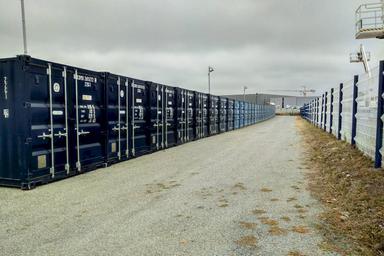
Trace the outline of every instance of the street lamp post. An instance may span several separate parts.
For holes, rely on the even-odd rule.
[[[23,40],[24,50],[24,54],[27,55],[27,46],[26,29],[25,15],[24,4],[24,0],[21,0],[21,8],[22,20],[22,24]]]
[[[245,103],[245,93],[248,88],[249,87],[245,86],[243,88],[243,100]]]
[[[208,89],[209,95],[211,93],[210,78],[211,75],[210,75],[214,70],[210,65],[208,68]]]

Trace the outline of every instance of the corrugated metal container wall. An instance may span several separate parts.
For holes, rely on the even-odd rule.
[[[150,109],[148,109],[149,103],[149,90],[148,86],[145,81],[140,80],[136,79],[130,79],[130,88],[131,92],[130,97],[132,98],[130,102],[130,106],[132,114],[131,121],[132,155],[135,156],[139,156],[151,152],[151,146],[150,139],[147,127],[149,126],[150,114]]]
[[[178,139],[178,143],[184,143],[194,139],[194,119],[193,115],[194,111],[193,112],[194,102],[194,93],[195,92],[179,88],[176,88],[177,108]]]
[[[227,117],[228,121],[227,130],[230,131],[234,129],[234,100],[228,99],[228,104]]]
[[[209,112],[210,110],[209,119],[209,134],[212,135],[217,134],[219,131],[219,97],[217,96],[209,95],[209,108],[210,106]]]
[[[171,146],[175,146],[177,139],[177,135],[175,121],[175,104],[176,106],[175,88],[155,83],[148,83],[150,92],[150,119],[149,128],[151,148],[153,150],[157,150]]]
[[[0,82],[2,89],[0,93],[0,184],[25,188],[31,188],[38,184],[45,183],[111,164],[185,142],[244,126],[245,120],[249,123],[252,114],[250,104],[219,97],[118,75],[105,72],[97,72],[36,59],[26,56],[0,60]]]
[[[241,113],[240,106],[240,102],[236,100],[235,99],[234,106],[234,129],[239,129],[240,127],[240,117]]]
[[[177,119],[176,112],[177,114],[176,101],[176,90],[175,88],[170,86],[166,86],[165,89],[165,96],[164,113],[165,113],[164,117],[165,127],[164,131],[165,137],[165,147],[169,147],[174,146],[177,144]]]
[[[244,110],[245,108],[244,117],[244,125],[247,126],[249,125],[249,110],[250,112],[249,105],[251,105],[247,102],[243,103],[245,104]]]
[[[219,117],[219,131],[222,133],[227,131],[228,121],[227,111],[228,107],[228,99],[223,97],[219,97],[219,110],[220,108]]]
[[[107,135],[106,150],[107,160],[109,164],[130,158],[129,143],[129,112],[129,78],[107,73],[102,73],[101,75],[106,97],[106,114],[105,119],[107,122]]]
[[[198,139],[209,136],[208,135],[208,95],[203,93],[195,92],[195,115],[194,113],[195,119],[195,138]]]
[[[245,123],[245,111],[244,106],[245,108],[245,102],[240,102],[240,123],[239,127],[242,128],[240,127],[244,127]]]
[[[106,130],[102,123],[105,109],[104,102],[104,89],[96,72],[44,61],[24,56],[11,59],[3,59],[1,63],[1,71],[3,79],[6,80],[6,89],[4,114],[5,118],[2,122],[1,143],[0,175],[2,184],[25,187],[32,187],[37,183],[44,183],[98,167],[105,164],[105,140]],[[7,134],[6,139],[2,134]]]

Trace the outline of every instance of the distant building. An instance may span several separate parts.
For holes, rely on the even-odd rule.
[[[258,104],[271,105],[269,104],[275,105],[277,109],[282,108],[298,108],[311,101],[311,100],[316,98],[316,96],[305,97],[303,96],[289,96],[285,95],[267,94],[246,94],[245,97],[245,101]],[[244,99],[244,95],[242,94],[240,95],[222,95],[224,96],[233,99],[238,100],[242,100]]]

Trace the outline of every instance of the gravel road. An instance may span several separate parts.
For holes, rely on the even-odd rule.
[[[24,192],[16,189],[0,188],[0,255],[165,255],[302,255],[335,255],[320,249],[322,238],[315,228],[320,206],[310,195],[306,188],[301,157],[300,138],[296,130],[294,117],[278,117],[250,127],[197,141],[129,161]]]

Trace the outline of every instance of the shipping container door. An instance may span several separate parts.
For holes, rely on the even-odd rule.
[[[137,156],[145,154],[151,151],[151,144],[149,140],[148,125],[148,119],[151,117],[148,117],[149,107],[149,91],[148,87],[144,81],[135,79],[132,79],[130,83],[131,97],[130,105],[131,107],[131,139],[132,143],[131,150],[133,156]]]
[[[105,152],[105,138],[106,134],[105,113],[105,90],[104,85],[99,78],[99,74],[95,72],[74,68],[73,73],[71,78],[73,91],[72,96],[74,120],[72,131],[73,136],[72,140],[75,150],[73,153],[75,161],[76,169],[80,172],[95,168],[105,163],[106,159]]]
[[[234,129],[239,129],[240,127],[240,105],[239,101],[235,101],[234,104]]]
[[[68,110],[68,79],[71,79],[66,67],[49,63],[37,61],[31,61],[26,65],[25,82],[25,89],[30,88],[30,117],[31,133],[29,137],[31,138],[31,158],[29,159],[28,180],[41,179],[49,179],[69,174],[71,170],[70,157],[69,151],[70,147],[68,133],[69,128],[68,117],[69,117]]]
[[[219,97],[210,95],[210,99],[209,106],[210,110],[209,121],[209,125],[210,129],[209,130],[209,134],[212,135],[217,134],[219,130],[219,115],[218,102],[218,98]]]
[[[195,110],[195,114],[196,126],[195,124],[196,136],[198,138],[202,138],[208,136],[208,95],[203,93],[196,93],[195,96],[195,107],[194,105]]]
[[[242,128],[240,127],[244,127],[244,104],[245,106],[244,102],[240,101],[240,123],[239,127]]]
[[[194,120],[194,106],[195,108],[194,101],[195,103],[194,92],[192,91],[188,91],[187,89],[187,99],[186,97],[187,102],[186,107],[187,105],[186,113],[187,111],[187,141],[190,141],[195,139],[194,132],[195,123]]]
[[[164,102],[165,106],[165,112],[164,119],[165,127],[164,131],[165,143],[165,147],[168,147],[176,145],[177,139],[176,113],[176,92],[174,87],[167,87],[169,86],[165,87],[165,98]]]
[[[152,150],[158,150],[165,147],[165,143],[164,132],[165,128],[164,121],[164,104],[165,90],[165,86],[158,84],[154,83],[150,83],[149,87],[150,93],[150,126],[149,128],[151,147]]]
[[[226,132],[228,123],[227,122],[227,99],[219,97],[219,106],[220,110],[219,115],[219,125],[220,129],[219,129],[221,133]]]
[[[202,94],[202,98],[203,106],[202,105],[203,111],[203,137],[207,137],[209,134],[209,113],[208,108],[209,110],[208,95],[206,94]]]
[[[228,131],[230,131],[234,129],[234,104],[233,100],[228,100],[228,110],[227,115],[228,123],[227,127]]]
[[[181,143],[185,143],[187,140],[187,94],[186,90],[179,88],[176,89],[177,93],[177,140],[179,144]]]
[[[194,134],[195,138],[198,139],[202,138],[203,132],[202,133],[203,127],[203,116],[202,118],[203,113],[203,109],[202,105],[203,103],[202,98],[202,94],[197,92],[195,92],[195,104],[194,113],[195,111],[194,118],[195,127],[194,130],[195,131]]]
[[[129,80],[128,78],[110,74],[105,74],[106,86],[106,92],[107,108],[106,112],[107,132],[107,154],[109,163],[129,159],[129,101]]]

